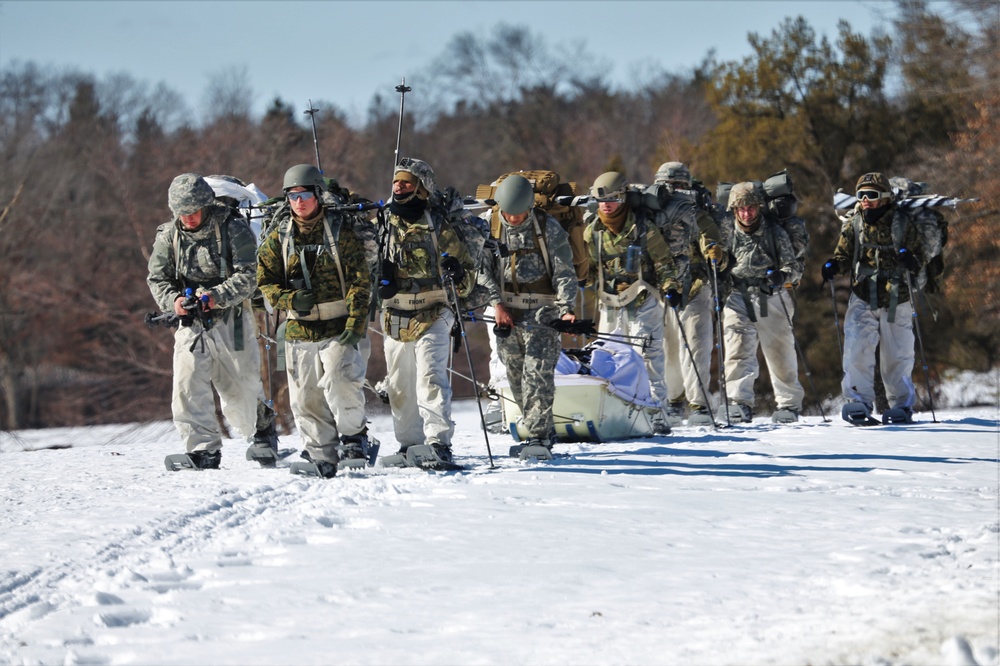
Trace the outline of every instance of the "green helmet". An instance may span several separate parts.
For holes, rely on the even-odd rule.
[[[598,177],[594,182],[590,191],[591,196],[600,201],[624,201],[626,188],[628,183],[624,175],[618,172],[605,172]]]
[[[527,212],[533,207],[535,200],[533,188],[529,180],[519,174],[513,174],[504,179],[497,188],[494,198],[497,202],[501,211],[513,215],[519,215]]]
[[[313,189],[318,193],[326,190],[326,182],[318,168],[309,164],[299,164],[288,169],[285,174],[283,184],[283,191],[287,191],[295,187],[303,187]]]
[[[684,188],[690,188],[692,184],[691,174],[687,166],[680,162],[665,162],[657,170],[654,177],[656,183],[665,183],[673,185],[683,185]]]

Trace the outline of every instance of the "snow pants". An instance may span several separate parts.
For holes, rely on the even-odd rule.
[[[289,402],[296,425],[306,450],[314,461],[337,462],[336,448],[340,434],[355,436],[366,428],[365,399],[363,391],[366,367],[361,351],[331,339],[317,341],[285,340],[286,367],[289,381]]]
[[[875,400],[874,377],[876,347],[879,347],[880,369],[890,408],[911,407],[916,400],[912,377],[914,362],[914,337],[912,317],[912,304],[908,302],[897,304],[894,322],[888,323],[888,311],[884,308],[872,311],[866,302],[852,293],[845,316],[842,391],[846,399],[874,405]]]
[[[650,342],[642,353],[649,378],[652,398],[663,409],[668,404],[667,390],[664,377],[664,308],[653,296],[648,296],[639,307],[611,308],[601,303],[599,307],[600,316],[599,333],[612,333],[620,329],[624,335],[649,337]],[[628,342],[638,342],[636,339]]]
[[[265,400],[260,374],[260,353],[256,339],[257,335],[256,320],[249,306],[242,309],[242,350],[236,352],[234,319],[239,311],[230,309],[227,319],[217,318],[211,330],[205,331],[198,320],[189,327],[179,326],[175,334],[173,361],[172,415],[174,423],[188,451],[217,452],[222,446],[222,435],[216,415],[213,387],[219,395],[223,413],[230,423],[246,438],[251,438],[257,429],[259,411],[257,405]]]
[[[674,312],[671,307],[665,308],[664,340],[665,360],[665,379],[669,400],[673,402],[686,397],[688,403],[695,404],[711,409],[711,405],[706,403],[707,397],[702,394],[701,385],[707,393],[710,382],[711,358],[714,341],[712,310],[713,301],[710,289],[703,287],[687,304],[685,308]],[[692,354],[685,349],[684,338],[680,335],[682,325]]]
[[[450,447],[454,429],[451,414],[452,391],[448,372],[451,343],[451,330],[455,321],[454,314],[449,310],[444,310],[430,328],[416,341],[403,343],[387,335],[384,339],[384,349],[387,368],[386,382],[392,414],[395,437],[403,449],[411,445],[439,443]]]
[[[768,296],[755,291],[749,296],[757,321],[750,321],[742,295],[739,291],[734,291],[727,300],[723,313],[723,331],[725,347],[725,371],[727,394],[730,401],[754,406],[754,384],[759,375],[758,346],[762,349],[771,377],[777,408],[800,411],[805,392],[798,379],[797,361],[793,333],[790,321],[794,314],[794,303],[783,288],[777,293]],[[759,307],[761,298],[767,298],[768,317],[761,317]]]

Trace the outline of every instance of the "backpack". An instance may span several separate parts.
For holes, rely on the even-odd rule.
[[[532,184],[535,195],[535,206],[557,220],[569,236],[573,262],[578,280],[586,279],[589,266],[589,259],[583,240],[583,211],[581,207],[557,202],[557,197],[574,197],[578,191],[575,182],[561,181],[558,173],[547,170],[524,170],[502,174],[491,184],[477,186],[476,198],[482,200],[492,200],[500,183],[509,176],[516,174],[524,177]],[[490,231],[492,238],[499,238],[501,219],[498,207],[494,206]]]

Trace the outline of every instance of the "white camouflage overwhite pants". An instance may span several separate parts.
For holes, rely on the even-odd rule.
[[[762,349],[771,377],[777,408],[801,411],[804,392],[798,378],[797,361],[792,328],[789,321],[794,315],[794,305],[790,296],[782,289],[777,293],[767,296],[768,317],[760,317],[760,292],[751,292],[750,298],[757,320],[756,324],[749,319],[741,292],[734,290],[727,300],[723,313],[725,353],[725,372],[728,400],[753,406],[755,402],[754,384],[759,375],[758,346]]]
[[[191,327],[179,326],[175,334],[173,365],[172,411],[174,423],[189,453],[196,450],[214,452],[222,448],[222,435],[216,415],[213,386],[219,395],[223,413],[230,423],[247,439],[256,432],[257,404],[265,399],[260,373],[260,353],[256,339],[257,334],[256,321],[249,306],[242,311],[243,325],[243,350],[235,351],[234,326],[235,310],[230,310],[228,321],[218,318],[211,329],[203,333],[201,340],[196,342],[197,335],[204,330],[197,320]]]
[[[598,329],[600,333],[612,333],[619,328],[624,335],[645,337],[651,340],[642,352],[650,383],[651,397],[664,409],[667,404],[667,390],[664,377],[664,308],[654,297],[649,296],[638,308],[611,308],[602,303],[599,304],[600,322]],[[628,340],[628,342],[639,342],[639,340]]]
[[[711,362],[714,339],[712,311],[713,301],[711,290],[703,286],[687,304],[684,309],[675,311],[671,308],[665,308],[664,342],[665,356],[665,381],[670,402],[686,398],[689,403],[711,408],[701,390],[703,384],[707,394],[710,382]],[[677,316],[678,313],[694,359],[694,364],[685,346]]]
[[[412,342],[400,342],[386,335],[384,339],[384,351],[387,368],[386,381],[396,439],[403,449],[412,445],[437,443],[450,446],[454,430],[451,414],[452,390],[448,374],[452,327],[455,321],[454,314],[449,310],[444,310],[441,315],[420,338]]]
[[[314,461],[338,462],[335,447],[339,444],[339,434],[354,435],[363,431],[366,425],[365,400],[363,389],[366,369],[362,352],[353,347],[340,344],[334,338],[318,341],[285,340],[286,369],[288,374],[290,407],[305,448]]]
[[[879,348],[880,370],[890,407],[912,407],[915,401],[915,393],[912,378],[914,362],[914,338],[911,302],[897,304],[894,322],[888,323],[888,309],[882,308],[872,311],[866,302],[852,293],[845,317],[842,390],[845,398],[850,401],[858,401],[873,405],[875,401],[874,375],[876,346]]]

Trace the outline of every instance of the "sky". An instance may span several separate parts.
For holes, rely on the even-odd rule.
[[[912,425],[862,428],[808,414],[797,425],[776,426],[765,416],[728,429],[677,427],[671,436],[555,446],[560,457],[549,463],[522,462],[502,455],[512,438],[490,436],[496,467],[489,466],[474,401],[456,403],[455,458],[471,469],[458,475],[376,467],[321,479],[291,476],[286,460],[271,470],[244,460],[245,442],[225,440],[221,470],[166,472],[161,461],[181,445],[170,422],[0,433],[0,664],[394,664],[401,665],[684,664],[691,665],[878,664],[882,666],[995,666],[1000,662],[999,377],[996,371],[941,385],[935,420],[922,408]],[[390,416],[378,412],[369,427],[387,453],[395,450]],[[282,433],[281,446],[301,447],[298,435]],[[958,408],[965,400],[987,406]]]
[[[688,0],[668,1],[453,1],[278,2],[264,1],[96,1],[0,0],[0,68],[16,61],[79,69],[99,78],[122,71],[153,86],[162,81],[181,94],[197,118],[206,112],[206,90],[214,75],[246,71],[258,113],[278,95],[295,109],[308,109],[308,99],[329,101],[360,122],[374,94],[395,98],[394,88],[403,78],[429,69],[455,35],[464,31],[486,36],[496,23],[528,26],[557,50],[584,44],[587,52],[611,70],[610,80],[624,86],[652,65],[677,74],[691,70],[714,48],[719,61],[736,60],[749,54],[748,32],[770,35],[785,17],[803,15],[818,33],[835,39],[838,19],[847,19],[854,31],[869,35],[893,14],[893,3],[879,0],[834,0],[825,2]],[[432,93],[414,89],[413,95]]]

